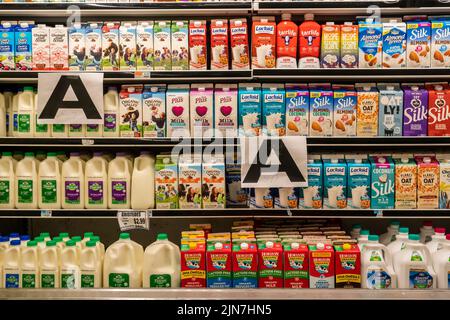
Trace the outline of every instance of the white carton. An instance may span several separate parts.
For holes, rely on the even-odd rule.
[[[136,30],[136,43],[138,52],[137,53],[137,61],[136,66],[137,70],[142,70],[146,71],[149,70],[153,70],[154,49],[153,46],[153,21],[142,21],[138,23]]]
[[[39,25],[32,29],[32,52],[33,70],[48,70],[50,67],[50,29],[45,25]]]
[[[189,70],[189,50],[188,52],[189,44],[189,35],[188,30],[189,26],[188,21],[172,21],[171,30],[171,35],[172,39],[171,43],[172,57],[172,70]]]
[[[136,22],[123,22],[119,29],[119,56],[120,54],[119,62],[119,66],[120,70],[136,70]]]
[[[207,155],[203,154],[202,177],[202,184],[203,208],[208,209],[217,208],[225,208],[226,197],[225,180],[225,166],[224,159],[223,155],[219,156]]]
[[[238,100],[237,93],[237,84],[218,84],[215,86],[214,97],[214,106],[215,112],[214,116],[215,120],[215,137],[236,137],[238,128],[237,127]]]
[[[179,209],[197,209],[201,208],[202,202],[202,160],[201,155],[182,155],[179,160],[179,182],[178,186],[179,190]]]
[[[383,62],[382,64],[383,68],[406,68],[406,24],[402,22],[398,22],[394,20],[388,23],[383,23]]]
[[[143,93],[143,101],[142,105],[143,109],[143,137],[157,137],[161,138],[166,136],[166,125],[165,127],[166,120],[166,85],[153,85],[149,86],[145,85]]]
[[[214,132],[213,127],[213,118],[214,112],[213,107],[214,103],[213,94],[213,84],[192,84],[190,92],[190,103],[191,125],[191,137],[212,137]]]
[[[427,21],[415,21],[407,23],[407,68],[430,68],[431,62],[431,56],[430,52],[431,42],[431,23]]]
[[[170,21],[155,21],[154,28],[154,70],[171,70],[172,66],[171,51],[171,34]]]
[[[189,137],[190,133],[189,96],[189,85],[169,85],[166,93],[167,117],[167,137]]]
[[[122,89],[120,93],[119,99],[120,109],[120,137],[142,137],[142,85],[122,85]]]

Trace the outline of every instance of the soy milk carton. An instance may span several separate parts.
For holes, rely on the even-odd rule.
[[[334,113],[333,136],[356,136],[356,125],[357,93],[355,90],[354,86],[333,86],[334,92]]]
[[[358,68],[359,55],[358,32],[358,25],[353,25],[350,21],[350,23],[346,22],[341,27],[340,52],[340,68]]]
[[[323,166],[322,161],[319,156],[317,157],[308,159],[307,169],[308,173],[308,187],[300,188],[299,201],[299,209],[321,209],[323,202]]]
[[[406,23],[400,22],[394,20],[388,23],[383,23],[383,62],[382,64],[383,68],[406,68]]]
[[[334,262],[335,260],[333,247],[328,244],[318,243],[315,245],[309,245],[309,272],[310,276],[309,287],[312,288],[320,289],[335,288],[335,269]]]
[[[395,209],[416,209],[417,205],[417,165],[414,159],[406,157],[400,158],[394,158],[395,166]]]
[[[377,136],[378,132],[378,125],[379,103],[379,93],[376,87],[370,84],[361,86],[357,86],[358,102],[357,106],[357,110],[356,117],[357,115],[356,134],[358,136]]]
[[[417,189],[417,209],[435,209],[439,208],[439,183],[440,173],[439,164],[435,157],[420,156],[416,156],[415,159],[417,163],[418,168]]]
[[[213,126],[214,122],[213,123],[214,112],[213,107],[214,103],[213,94],[213,84],[192,84],[190,92],[190,103],[191,125],[191,137],[212,137],[214,132]]]
[[[190,127],[189,104],[189,85],[169,85],[166,93],[167,113],[167,137],[190,137]]]
[[[21,22],[15,28],[14,34],[15,42],[14,50],[15,54],[14,62],[17,70],[32,70],[32,29],[34,26],[33,24],[26,22]]]
[[[189,32],[188,34],[189,22],[187,21],[172,21],[171,30],[172,42],[171,40],[172,47],[172,70],[189,70],[189,50],[188,52],[189,44]]]
[[[276,68],[276,53],[275,49],[276,45],[276,25],[274,17],[253,17],[252,34],[252,64],[253,68]]]
[[[350,208],[357,209],[369,209],[370,207],[371,169],[370,162],[366,159],[347,159],[347,164],[348,168],[347,173],[347,179],[348,187],[347,191],[348,205]]]
[[[446,154],[445,157],[440,157],[437,159],[439,163],[440,178],[439,191],[439,209],[450,209],[450,157]]]
[[[345,209],[347,206],[347,165],[343,159],[323,159],[324,171],[324,208],[335,209]]]
[[[102,70],[110,71],[119,70],[119,32],[120,22],[106,22],[102,28],[102,53],[101,64]]]
[[[414,21],[410,22],[407,22],[407,68],[430,68],[431,64],[431,56],[430,52],[431,42],[431,23],[427,21]]]
[[[333,130],[333,106],[334,104],[333,91],[326,87],[310,87],[310,136],[332,136]]]
[[[236,137],[238,129],[237,127],[238,101],[237,84],[216,84],[214,92],[214,121],[215,137]]]
[[[201,177],[202,171],[202,162],[201,155],[184,155],[180,157],[179,164],[179,182],[178,186],[179,192],[179,209],[197,209],[201,208],[202,202],[202,181]]]
[[[142,104],[143,114],[142,119],[143,123],[142,127],[143,131],[143,137],[145,138],[149,137],[153,138],[156,137],[160,138],[166,136],[166,85],[157,85],[151,86],[145,84],[144,89],[142,96]]]
[[[210,26],[211,34],[210,40],[211,46],[211,70],[229,70],[228,41],[228,21],[220,19],[213,19]]]
[[[136,50],[136,22],[123,22],[119,29],[119,66],[120,70],[136,70],[137,51]]]
[[[252,83],[243,83],[239,85],[238,97],[239,109],[239,135],[244,136],[259,136],[261,133],[261,122],[262,118],[261,101],[261,85]]]
[[[171,30],[170,21],[155,21],[153,29],[154,33],[153,44],[154,52],[154,56],[153,60],[154,70],[172,70],[171,44]]]
[[[393,209],[395,205],[395,170],[392,158],[379,156],[374,156],[369,158],[371,165],[371,209]]]
[[[382,38],[383,26],[381,23],[377,22],[372,19],[367,19],[364,21],[359,21],[359,68],[381,68],[382,60],[382,50],[383,40]]]
[[[378,85],[379,93],[379,123],[378,134],[381,136],[402,136],[403,122],[403,92],[398,84],[389,84],[385,85]]]
[[[262,96],[263,124],[263,133],[272,136],[285,136],[285,93],[283,84],[263,84],[262,89]]]
[[[144,71],[153,70],[154,52],[153,44],[154,36],[153,21],[142,21],[137,24],[136,30],[136,38],[137,54],[136,69]]]
[[[334,25],[334,22],[328,22],[324,25],[322,25],[321,60],[321,64],[322,68],[339,68],[340,56],[340,25]]]
[[[102,50],[102,23],[92,22],[86,26],[86,47],[85,70],[88,71],[97,71],[101,70]]]
[[[120,122],[119,129],[121,137],[141,137],[142,135],[142,85],[123,85],[119,96],[120,116]]]
[[[286,135],[291,136],[307,136],[309,133],[309,106],[310,102],[309,95],[309,89],[305,86],[291,85],[287,84],[286,87],[285,104],[286,102]]]
[[[0,70],[15,70],[15,54],[14,50],[15,46],[15,39],[14,28],[16,27],[9,22],[3,22],[0,26]],[[39,25],[37,27],[41,26],[39,32],[33,32],[33,43],[36,43],[36,51],[41,51],[46,48],[48,49],[48,30],[45,26]],[[48,67],[48,63],[43,65],[40,61],[38,68],[38,64],[34,65],[34,69],[40,69],[43,70]],[[45,56],[48,58],[48,51]],[[44,63],[48,60],[44,59]]]
[[[155,193],[156,209],[178,209],[178,158],[173,158],[169,155],[158,155],[156,159],[155,168]]]
[[[445,84],[438,84],[434,85],[429,85],[425,87],[428,89],[429,96],[428,119],[428,136],[450,136],[450,87]]]
[[[403,127],[403,136],[427,136],[428,126],[428,91],[418,86],[415,85],[411,86],[403,86],[404,96]]]
[[[69,70],[74,71],[82,71],[85,69],[86,51],[86,28],[82,24],[76,23],[68,28],[68,39],[69,63]]]
[[[210,209],[225,208],[226,197],[225,180],[225,165],[223,156],[214,155],[216,156],[208,155],[203,154],[202,173],[202,188],[203,204],[203,208]]]
[[[208,62],[207,45],[207,29],[205,20],[191,20],[189,24],[189,58],[190,56],[189,65],[189,70],[206,70]]]
[[[250,67],[249,51],[248,30],[247,22],[245,18],[239,19],[230,19],[230,40],[232,59],[232,69],[249,69]]]
[[[32,54],[33,52],[32,61],[33,70],[48,70],[50,67],[50,29],[45,25],[39,24],[34,28],[32,30]],[[11,65],[7,65],[14,62],[9,59],[5,58],[2,62],[4,66],[6,66],[10,69],[14,69],[14,64],[11,68]],[[5,29],[1,31],[3,33]],[[12,37],[14,36],[12,32]],[[5,69],[5,67],[2,68]]]
[[[450,68],[450,21],[446,20],[440,20],[438,21],[433,21],[431,26],[432,30],[431,45],[431,68]]]

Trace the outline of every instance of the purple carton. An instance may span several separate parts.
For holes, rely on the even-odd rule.
[[[403,128],[403,136],[427,136],[428,116],[428,92],[427,90],[416,85],[410,86],[403,86],[404,94]]]

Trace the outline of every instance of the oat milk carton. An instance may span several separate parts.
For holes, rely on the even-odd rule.
[[[247,22],[245,18],[241,18],[239,19],[230,19],[230,40],[232,60],[232,69],[249,69],[250,67],[249,49],[248,32]]]
[[[383,23],[383,59],[382,68],[406,68],[406,24],[395,20],[389,22]]]
[[[377,136],[378,132],[378,125],[379,103],[379,93],[376,87],[373,86],[373,84],[366,84],[362,86],[357,86],[357,93],[358,97],[357,112],[356,117],[357,115],[356,134],[358,136]]]
[[[371,169],[370,162],[366,159],[347,159],[347,164],[348,168],[347,173],[347,180],[348,186],[347,190],[348,206],[354,209],[369,209],[370,207]]]
[[[119,70],[119,32],[120,22],[106,22],[102,28],[102,55],[101,62],[102,70],[111,71]]]
[[[427,21],[413,21],[407,23],[407,67],[412,69],[417,68],[430,68],[431,64],[431,56],[430,52],[431,42],[431,23]]]
[[[440,178],[439,191],[440,196],[439,197],[439,209],[450,209],[450,156],[445,154],[445,157],[440,157],[437,159],[439,163]]]
[[[347,208],[347,165],[344,159],[323,159],[324,171],[324,208],[335,209],[343,209]]]
[[[216,84],[214,92],[214,111],[215,109],[214,119],[215,137],[236,137],[238,129],[237,127],[238,101],[237,84]]]
[[[161,138],[166,136],[166,85],[145,85],[142,97],[143,119],[142,118],[143,123],[142,127],[143,131],[143,138],[154,138],[156,137]]]
[[[189,50],[188,52],[189,44],[189,23],[186,19],[186,21],[172,21],[171,30],[172,42],[171,40],[172,56],[172,70],[189,70]]]
[[[33,55],[32,60],[33,64],[33,70],[48,70],[50,67],[50,28],[43,24],[39,24],[34,28],[32,30],[32,51]],[[6,62],[10,61],[5,59],[2,63],[5,65],[5,60]],[[14,65],[12,60],[12,69],[14,69]],[[2,29],[2,35],[4,32]],[[11,69],[11,66],[8,67]],[[12,37],[14,36],[12,33]]]
[[[178,158],[172,159],[170,155],[158,155],[156,159],[155,168],[155,193],[156,209],[178,209]]]
[[[225,165],[223,156],[215,155],[209,155],[203,154],[202,173],[202,186],[203,208],[208,209],[221,209],[225,208],[226,199],[225,176]]]
[[[285,92],[283,84],[263,84],[262,88],[262,92],[263,128],[264,133],[270,136],[285,136]]]
[[[403,136],[427,136],[428,126],[428,91],[418,86],[415,85],[411,86],[404,86],[403,89],[404,93],[403,130]]]
[[[167,121],[166,123],[167,127],[167,137],[181,137],[181,138],[190,136],[190,125],[189,102],[189,85],[169,85],[166,94],[166,101],[167,109],[166,107]]]
[[[136,22],[123,22],[119,29],[119,66],[120,70],[136,70],[136,61],[137,57],[136,44]]]
[[[310,136],[332,136],[333,132],[333,107],[334,103],[333,92],[328,86],[324,87],[316,86],[318,87],[310,87]]]
[[[394,164],[391,157],[373,156],[369,158],[371,165],[371,209],[394,209],[395,203],[395,173]]]
[[[238,97],[239,109],[239,135],[244,136],[259,136],[261,133],[262,110],[261,107],[261,85],[253,83],[243,83],[239,85]]]
[[[86,29],[86,46],[85,71],[97,71],[101,70],[102,48],[102,23],[92,22],[87,24]]]
[[[85,67],[86,53],[86,27],[80,23],[76,23],[68,28],[68,35],[69,65],[69,70],[74,71],[83,71]]]
[[[379,93],[379,121],[378,136],[402,136],[403,122],[403,92],[401,89],[399,84],[382,84],[378,85]]]
[[[220,19],[212,19],[210,28],[211,60],[211,70],[229,70],[228,41],[228,21]]]
[[[450,20],[440,20],[438,21],[432,21],[431,55],[431,68],[450,68]]]
[[[433,84],[425,86],[428,91],[429,95],[428,116],[428,136],[450,136],[450,87],[446,84],[438,84],[432,85]]]
[[[15,46],[15,31],[14,33],[15,26],[8,22],[2,22],[0,26],[0,70],[15,70],[15,54],[14,50]],[[39,32],[33,32],[33,49],[36,43],[36,50],[43,51],[45,50],[46,44],[48,41],[48,34],[47,36],[48,29],[43,25],[38,25],[38,27],[41,26]],[[37,68],[33,67],[33,69],[44,69],[48,68],[48,64],[41,65]],[[48,52],[46,56],[48,57]]]
[[[333,23],[335,22],[328,22],[324,25],[322,25],[321,60],[321,68],[339,68],[340,56],[340,26]]]
[[[171,45],[171,30],[170,21],[155,21],[153,29],[154,33],[153,47],[154,49],[154,58],[153,60],[154,70],[172,70]]]
[[[121,137],[141,137],[142,135],[142,85],[122,85],[121,91],[119,97],[120,118],[120,122],[119,129]]]
[[[214,126],[213,128],[214,120],[214,111],[213,84],[192,84],[190,92],[190,103],[191,125],[191,137],[212,137],[214,133]]]
[[[15,64],[17,70],[23,71],[32,69],[32,29],[34,26],[33,24],[26,22],[22,22],[16,26],[14,34],[15,40],[15,44],[14,48],[15,56],[14,60]]]
[[[198,209],[202,207],[202,181],[201,177],[202,173],[202,162],[201,155],[184,155],[180,157],[178,166],[179,172],[178,194],[179,198],[179,209]]]
[[[153,21],[142,21],[137,24],[136,30],[136,38],[137,54],[136,69],[144,71],[153,70],[154,56],[154,48],[153,46],[154,38]]]
[[[309,114],[310,104],[309,91],[307,86],[302,86],[290,84],[286,84],[286,93],[285,97],[286,107],[286,135],[291,136],[307,136],[309,133]]]
[[[345,22],[341,27],[340,52],[340,68],[358,68],[359,53],[358,34],[358,25],[354,25],[351,23]]]
[[[416,209],[417,205],[417,165],[414,159],[406,157],[399,158],[394,158],[395,166],[395,209]]]
[[[276,53],[275,49],[276,45],[276,25],[274,17],[253,17],[252,34],[252,64],[253,68],[276,68]]]
[[[357,98],[357,93],[355,90],[354,86],[333,86],[334,94],[334,113],[333,136],[356,136],[356,120]]]
[[[323,191],[323,166],[322,161],[319,156],[317,157],[309,157],[307,166],[308,174],[308,187],[300,188],[299,201],[299,209],[322,209]]]
[[[439,209],[439,185],[440,173],[439,164],[435,157],[421,156],[416,156],[415,159],[417,163],[418,168],[417,189],[417,209]]]
[[[367,19],[364,21],[359,21],[359,68],[381,68],[382,62],[382,50],[383,40],[382,36],[383,30],[383,26],[381,23],[377,22],[372,19]]]
[[[205,20],[191,20],[189,24],[189,70],[206,70],[208,64],[207,41],[207,28]]]

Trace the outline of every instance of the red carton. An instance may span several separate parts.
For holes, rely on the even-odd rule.
[[[192,243],[192,245],[182,245],[181,250],[181,287],[190,288],[202,288],[206,287],[206,256],[205,245],[201,243]]]
[[[258,287],[258,252],[256,244],[252,243],[245,243],[235,244],[233,246],[232,258],[233,274],[233,288],[241,288],[245,289]]]
[[[429,100],[428,123],[428,136],[450,136],[450,88],[446,85],[437,84],[435,85],[427,85],[426,87],[429,91]]]
[[[293,243],[284,246],[284,287],[297,289],[302,288],[309,288],[309,265],[308,267],[309,253],[308,246],[303,244]]]
[[[359,248],[357,244],[345,244],[341,245],[335,245],[335,259],[336,281],[336,288],[361,288],[361,261],[360,252]]]
[[[205,20],[191,20],[189,24],[189,56],[190,70],[207,70],[207,29]]]
[[[310,283],[310,288],[334,288],[335,286],[334,254],[334,250],[332,246],[328,244],[318,243],[315,245],[310,245],[309,248],[310,252],[309,257]]]
[[[252,34],[252,62],[253,68],[276,68],[276,25],[274,17],[253,17]]]
[[[232,261],[231,252],[231,247],[230,243],[217,242],[213,244],[208,244],[207,249],[206,255],[207,267],[207,288],[230,288],[232,280],[231,273],[232,268],[231,259]]]
[[[243,19],[230,19],[230,41],[231,45],[232,65],[232,69],[249,69],[249,61],[248,32],[248,28],[246,19],[242,18]]]
[[[283,288],[283,249],[280,243],[274,243],[269,241],[259,245],[259,279],[258,283],[260,288]]]
[[[229,58],[228,54],[229,50],[228,45],[228,20],[216,19],[211,21],[211,31],[210,35],[211,51],[211,69],[215,70],[219,69],[226,70],[229,68]]]

